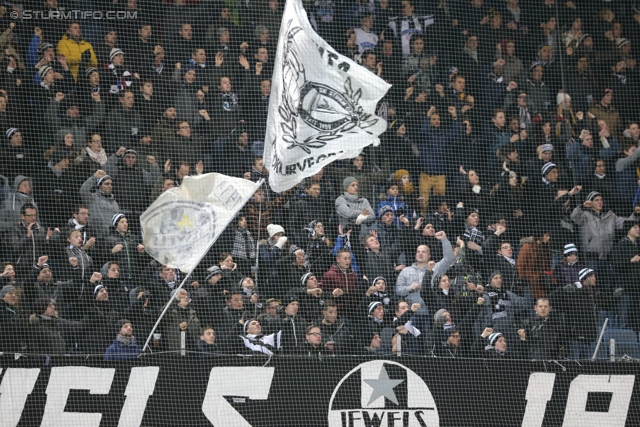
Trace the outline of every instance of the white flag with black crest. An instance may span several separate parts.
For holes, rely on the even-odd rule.
[[[338,53],[312,29],[300,0],[287,0],[282,22],[275,61],[265,143],[264,158],[265,165],[270,169],[269,182],[272,189],[277,192],[287,191],[303,179],[316,173],[323,167],[335,160],[355,157],[365,146],[379,144],[378,136],[387,129],[387,122],[375,114],[376,105],[391,86],[374,74],[354,61]]]
[[[187,273],[193,271],[211,246],[259,187],[261,183],[216,173],[211,173],[195,176],[185,176],[180,187],[175,187],[161,194],[139,218],[146,252],[160,263]]]

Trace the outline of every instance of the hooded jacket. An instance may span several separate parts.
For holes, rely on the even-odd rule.
[[[23,175],[17,175],[11,188],[11,193],[4,201],[2,210],[0,214],[0,230],[5,231],[13,227],[20,218],[20,212],[23,205],[29,203],[37,207],[37,205],[32,194],[27,195],[19,192],[17,190],[19,186],[23,181],[28,180],[32,187],[33,187],[31,179]]]
[[[72,231],[76,230],[81,232],[82,236],[82,246],[86,245],[87,241],[93,237],[97,236],[96,228],[87,224],[83,226],[76,221],[74,217],[68,220],[68,221],[64,229],[60,229],[63,236],[68,236]]]
[[[94,270],[92,269],[93,261],[90,255],[81,247],[77,248],[71,245],[68,245],[65,250],[67,257],[75,257],[78,261],[78,265],[75,269],[80,279],[84,281],[90,277]]]
[[[98,61],[92,46],[91,44],[83,39],[76,41],[66,33],[60,40],[57,45],[57,54],[65,56],[71,73],[76,81],[78,80],[78,74],[83,58],[83,53],[88,50],[90,54],[87,65],[93,67],[97,67]]]
[[[101,190],[91,191],[96,186],[98,179],[94,176],[90,176],[80,188],[80,195],[83,201],[88,207],[91,214],[90,223],[93,226],[100,237],[105,237],[109,232],[109,228],[111,225],[111,221],[114,215],[121,212],[120,208],[112,193],[108,195],[104,194]]]
[[[345,226],[349,223],[354,223],[359,215],[366,209],[369,213],[367,219],[362,223],[372,223],[375,219],[374,211],[366,198],[359,196],[359,194],[352,195],[346,192],[345,192],[335,200],[335,204],[336,212],[337,212],[340,225]]]
[[[306,342],[305,335],[305,329],[309,324],[306,319],[303,318],[298,315],[294,316],[290,316],[285,314],[278,325],[282,331],[281,338],[283,351],[291,353],[296,351]],[[273,332],[278,332],[278,329],[273,329]]]
[[[416,303],[420,303],[421,307],[418,311],[419,314],[427,314],[427,307],[425,302],[422,298],[420,290],[414,291],[408,290],[412,283],[422,284],[425,275],[427,271],[427,266],[420,269],[415,261],[412,265],[403,269],[397,279],[395,291],[397,297],[404,298],[409,305]],[[443,248],[443,258],[437,263],[431,271],[432,277],[446,273],[449,268],[453,263],[454,259],[453,249],[451,244],[447,238],[441,240]]]
[[[571,219],[580,226],[580,231],[582,243],[582,251],[592,257],[596,257],[601,260],[606,260],[613,247],[615,235],[617,229],[622,229],[625,220],[636,220],[635,213],[627,218],[620,217],[611,211],[603,212],[599,215],[592,210],[584,211],[581,206],[577,206],[571,214]]]

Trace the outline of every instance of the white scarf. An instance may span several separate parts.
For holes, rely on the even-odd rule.
[[[74,219],[73,217],[72,222],[74,225],[74,229],[77,230],[83,230],[81,229],[85,227],[85,225],[79,224],[75,218]]]
[[[512,258],[508,258],[510,257],[503,256],[503,258],[504,258],[513,266],[514,266],[516,265],[516,261]]]
[[[92,151],[89,147],[86,147],[86,150],[90,158],[95,162],[103,166],[105,165],[108,159],[108,158],[105,151],[102,147],[101,151],[97,154]]]

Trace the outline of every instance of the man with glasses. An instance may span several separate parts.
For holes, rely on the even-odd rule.
[[[322,332],[319,327],[315,325],[311,325],[306,328],[305,333],[305,340],[304,344],[299,347],[299,354],[302,354],[310,356],[316,356],[329,355],[332,353],[322,344],[323,338]]]
[[[67,230],[65,230],[65,235],[69,235],[74,230],[80,231],[82,235],[82,249],[88,252],[95,247],[97,239],[97,230],[93,227],[89,225],[89,221],[90,215],[88,207],[82,204],[74,207],[72,218],[67,223]]]

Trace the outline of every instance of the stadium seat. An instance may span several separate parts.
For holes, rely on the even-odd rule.
[[[601,345],[597,354],[596,359],[608,359],[610,356],[609,344],[611,339],[615,339],[615,354],[616,358],[622,357],[625,354],[633,358],[640,358],[640,346],[635,332],[629,329],[607,328],[604,334]],[[596,343],[593,343],[593,349],[595,350]]]

